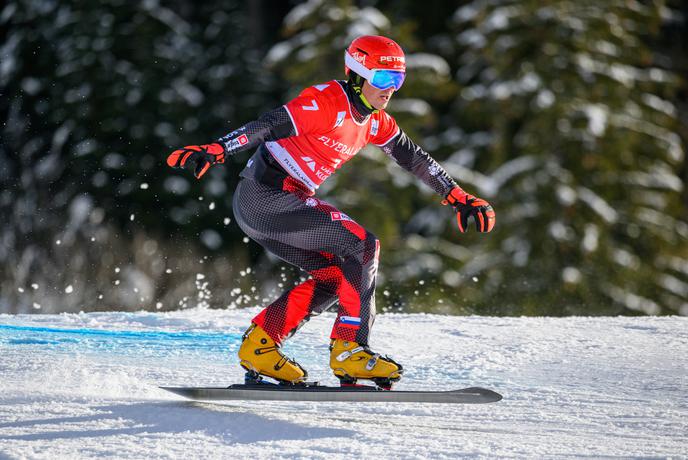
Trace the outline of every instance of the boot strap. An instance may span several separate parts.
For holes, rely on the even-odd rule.
[[[290,361],[286,356],[282,356],[282,358],[278,363],[274,365],[274,369],[277,371],[281,370],[284,365],[285,365]]]
[[[276,351],[281,355],[283,354],[279,352],[279,350],[277,346],[273,346],[269,347],[255,348],[255,353],[256,355],[260,355]]]
[[[339,354],[336,358],[336,360],[340,362],[344,361],[354,354],[355,354],[361,351],[364,351],[364,347],[359,346],[351,350],[345,351]]]

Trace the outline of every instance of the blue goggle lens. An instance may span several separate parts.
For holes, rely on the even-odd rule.
[[[375,70],[370,84],[375,88],[383,90],[393,87],[397,90],[399,90],[403,84],[405,77],[405,72],[386,70]]]

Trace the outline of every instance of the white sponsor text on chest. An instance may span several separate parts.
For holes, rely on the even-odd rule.
[[[320,141],[326,146],[332,149],[337,152],[349,156],[355,155],[356,151],[354,147],[350,147],[340,142],[323,135],[322,135],[317,139]]]

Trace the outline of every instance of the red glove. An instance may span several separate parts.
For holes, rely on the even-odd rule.
[[[225,155],[225,149],[221,144],[216,143],[201,145],[192,145],[176,150],[168,156],[167,163],[170,167],[177,168],[187,168],[193,170],[194,175],[198,180],[203,176],[210,166],[219,163],[224,163]]]
[[[447,196],[442,204],[451,204],[454,208],[457,214],[457,221],[460,232],[466,232],[468,228],[468,218],[473,217],[476,224],[477,232],[490,232],[493,228],[495,224],[495,212],[489,203],[481,199],[467,193],[459,187],[454,187]]]

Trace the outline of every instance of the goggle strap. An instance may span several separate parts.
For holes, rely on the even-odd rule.
[[[356,73],[360,75],[365,79],[369,81],[372,79],[373,73],[370,69],[368,69],[359,62],[354,59],[346,50],[345,52],[345,63],[347,67]]]

